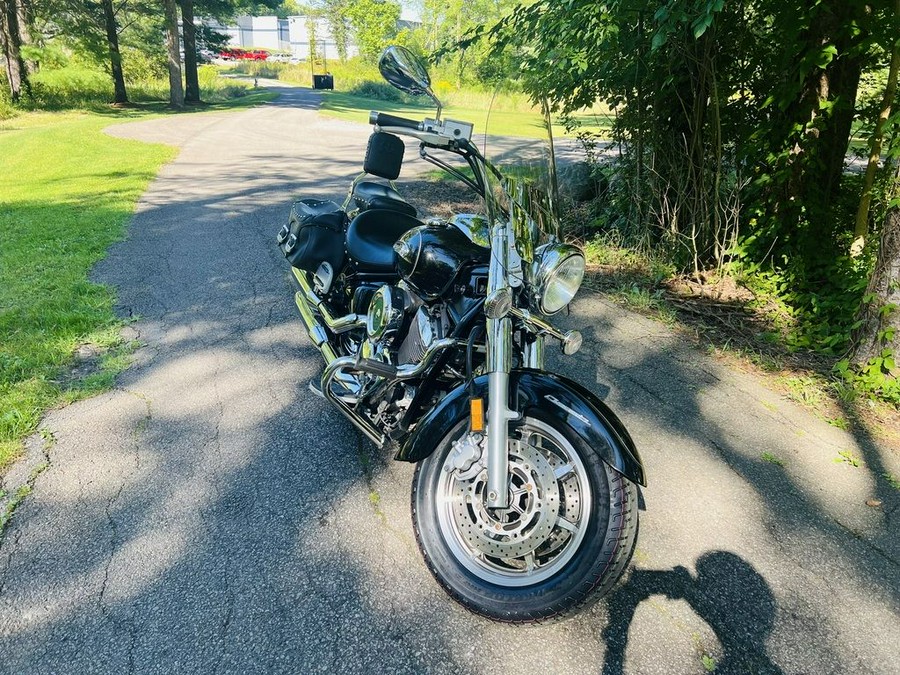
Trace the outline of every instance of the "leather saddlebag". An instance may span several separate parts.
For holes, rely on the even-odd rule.
[[[301,199],[292,205],[289,222],[280,229],[276,240],[283,253],[292,266],[314,274],[323,262],[327,262],[335,275],[343,268],[345,254],[344,239],[345,235],[346,215],[335,202],[307,199]]]

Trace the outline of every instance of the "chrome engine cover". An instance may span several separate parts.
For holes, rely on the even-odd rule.
[[[433,319],[425,307],[420,307],[413,318],[408,331],[398,350],[398,364],[418,363],[429,346],[440,337],[440,323]]]
[[[366,329],[368,337],[373,340],[380,340],[395,333],[402,326],[407,303],[406,293],[401,289],[385,284],[377,290],[370,301],[367,313]]]

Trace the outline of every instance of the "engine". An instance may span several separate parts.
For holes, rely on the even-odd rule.
[[[419,363],[432,343],[443,336],[447,331],[446,320],[440,307],[429,307],[413,292],[407,288],[384,284],[373,294],[368,306],[366,328],[367,336],[361,347],[361,356],[397,366]],[[396,426],[411,402],[416,390],[412,382],[391,383],[383,377],[371,374],[360,374],[361,400],[378,425],[389,432]]]
[[[414,292],[401,286],[392,286],[385,284],[374,293],[368,307],[366,328],[367,338],[363,356],[369,358],[377,358],[393,365],[417,364],[423,357],[428,347],[447,332],[446,317],[440,308],[428,308]]]

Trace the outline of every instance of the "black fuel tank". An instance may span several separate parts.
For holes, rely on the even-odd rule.
[[[398,270],[403,278],[415,292],[425,299],[432,300],[442,296],[451,288],[462,270],[475,264],[486,264],[489,260],[490,250],[476,245],[455,226],[443,225],[427,225],[413,228],[404,233],[394,245]]]

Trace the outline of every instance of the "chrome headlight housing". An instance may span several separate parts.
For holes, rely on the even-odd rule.
[[[570,303],[579,289],[583,280],[585,269],[585,257],[580,249],[569,244],[556,243],[541,247],[537,252],[534,276],[534,294],[536,308],[545,315],[556,314]]]

